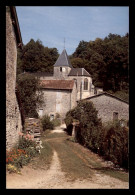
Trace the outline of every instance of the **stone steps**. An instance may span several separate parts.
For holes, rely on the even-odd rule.
[[[41,144],[41,140],[40,140],[42,128],[41,127],[40,119],[30,118],[26,118],[25,121],[25,129],[26,133],[27,133],[34,136],[34,141],[36,142],[37,146],[40,146]]]

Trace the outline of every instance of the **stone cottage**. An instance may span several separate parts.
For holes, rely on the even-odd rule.
[[[73,68],[68,56],[66,50],[64,49],[59,57],[53,67],[54,69],[52,74],[42,72],[40,73],[30,73],[33,74],[41,80],[41,84],[43,95],[44,93],[44,98],[45,106],[39,108],[38,112],[39,116],[44,116],[42,115],[47,114],[53,118],[55,117],[56,113],[57,113],[62,117],[60,118],[64,118],[66,113],[77,105],[77,100],[83,99],[94,95],[94,86],[92,83],[92,78],[90,74],[83,68]]]
[[[124,120],[127,121],[129,120],[129,104],[125,101],[121,99],[106,92],[105,92],[98,94],[91,97],[85,98],[86,101],[92,101],[95,107],[98,112],[98,117],[101,118],[101,119],[103,123],[109,121],[119,120],[124,121]]]
[[[18,140],[19,136],[18,133],[23,130],[22,129],[24,122],[24,117],[20,99],[19,92],[16,86],[16,76],[17,56],[17,48],[20,47],[22,48],[22,41],[21,34],[18,21],[16,10],[14,6],[6,6],[6,148],[9,149],[13,147],[14,145]]]

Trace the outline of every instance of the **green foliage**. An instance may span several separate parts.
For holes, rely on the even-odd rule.
[[[102,125],[101,121],[97,116],[97,112],[92,103],[93,102],[90,102],[80,101],[77,107],[67,112],[66,116],[65,121],[67,127],[67,131],[71,136],[72,132],[73,126],[72,124],[74,120],[79,120],[80,124],[75,127],[77,131],[76,140],[76,141],[90,149],[95,152],[103,156],[105,159],[110,160],[115,164],[125,168],[128,169],[128,128],[124,127],[121,127],[119,121],[106,124],[107,125]]]
[[[71,57],[71,60],[73,67],[77,68],[84,67],[92,76],[94,84],[97,87],[102,84],[104,90],[122,91],[128,88],[128,68],[129,64],[128,55],[128,46],[129,42],[128,38],[128,34],[122,37],[122,36],[115,34],[111,34],[111,32],[108,36],[103,39],[98,38],[94,41],[84,42],[86,41],[81,41],[75,51]]]
[[[52,120],[53,126],[56,127],[61,125],[61,121],[58,119],[56,118]]]
[[[102,137],[103,137],[102,142],[102,144],[100,148],[100,154],[101,154],[106,158],[104,159],[110,160],[115,164],[125,168],[128,169],[128,128],[124,127],[121,127],[119,122],[109,122],[105,127],[104,125],[104,129]]]
[[[38,116],[36,109],[38,108],[38,106],[43,104],[43,98],[41,90],[40,92],[39,80],[34,77],[33,75],[27,73],[25,74],[21,74],[17,76],[17,84],[20,94],[21,101],[23,106],[25,116],[28,117],[33,117],[37,118]]]
[[[78,128],[81,129],[77,131],[77,141],[82,144],[91,149],[96,151],[98,149],[98,145],[95,141],[95,140],[98,136],[99,129],[101,129],[101,121],[102,120],[98,119],[97,114],[98,113],[94,106],[92,102],[88,102],[80,101],[77,107],[69,111],[66,115],[65,122],[67,127],[67,131],[71,134],[72,128],[73,127],[72,124],[74,120],[74,119],[79,121],[80,123]]]
[[[53,70],[53,66],[58,57],[58,52],[56,48],[52,48],[44,47],[41,41],[40,40],[34,41],[32,38],[25,46],[24,44],[23,51],[18,52],[18,61],[17,67],[18,73],[25,71],[28,72],[28,71],[33,72],[52,72]]]
[[[9,151],[6,151],[6,162],[8,166],[7,165],[7,170],[10,172],[18,172],[20,168],[22,168],[25,164],[26,166],[35,155],[36,157],[37,152],[38,152],[36,148],[36,144],[35,141],[34,141],[30,139],[26,136],[23,136],[19,138],[19,141],[16,147]]]
[[[36,148],[36,144],[33,140],[29,139],[26,137],[26,138],[23,136],[19,138],[19,140],[17,148],[20,149],[25,149],[25,150],[29,148]]]
[[[52,121],[50,121],[50,117],[48,115],[44,115],[41,120],[43,131],[44,131],[48,129],[53,130],[54,129],[54,125]]]
[[[127,102],[129,102],[129,95],[128,90],[126,91],[127,90],[122,91],[118,91],[114,92],[110,90],[106,92],[108,92],[109,93]]]

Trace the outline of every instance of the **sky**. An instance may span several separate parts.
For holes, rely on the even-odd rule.
[[[31,38],[36,41],[39,39],[45,47],[54,48],[58,49],[59,54],[61,54],[64,48],[64,44],[68,55],[71,55],[75,50],[81,41],[93,41],[97,38],[104,38],[110,34],[108,33],[117,34],[123,36],[129,31],[129,7],[127,6],[68,6],[16,6],[16,9],[19,23],[23,42],[23,44],[27,44]],[[65,38],[65,44],[63,43]]]

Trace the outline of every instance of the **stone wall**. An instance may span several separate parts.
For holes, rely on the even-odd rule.
[[[77,91],[76,84],[74,84],[73,90],[71,92],[71,109],[77,106]]]
[[[55,117],[56,113],[59,113],[61,117],[64,117],[66,113],[71,107],[71,94],[69,90],[62,90],[44,89],[43,92],[44,99],[45,105],[42,109],[43,109],[43,115],[47,114],[48,115],[54,115]]]
[[[69,73],[71,69],[70,67],[65,67],[67,66],[63,67],[62,67],[57,66],[59,67],[54,67],[54,79],[61,79],[59,80],[63,79],[67,79]],[[60,72],[60,67],[61,69],[61,70]]]
[[[22,125],[21,116],[17,100],[16,101],[16,97],[14,102],[13,100],[14,105],[13,109],[7,109],[6,107],[6,147],[7,149],[11,149],[18,141],[19,137],[19,132],[22,131]]]
[[[90,88],[90,83],[92,83],[92,78],[91,77],[81,76],[76,77],[78,76],[69,76],[68,78],[69,80],[73,80],[76,79],[77,81],[77,100],[83,99],[91,96],[94,95],[94,90],[93,92]],[[88,80],[88,90],[84,90],[84,79],[87,78]],[[81,88],[81,84],[82,82],[82,86]]]
[[[118,113],[118,119],[120,120],[122,119],[129,120],[129,105],[126,103],[122,101],[117,99],[118,98],[114,98],[110,96],[109,96],[102,94],[104,95],[97,96],[93,98],[88,99],[87,101],[92,101],[95,107],[98,111],[98,117],[101,118],[103,122],[112,121],[113,121],[113,114],[114,112]]]
[[[13,28],[10,12],[8,9],[6,12],[6,143],[7,149],[9,149],[15,145],[18,140],[19,134],[18,136],[18,132],[22,130],[21,119],[19,108],[15,92],[16,80],[16,72],[17,54],[17,50],[16,37],[14,31],[14,26]]]
[[[42,110],[43,108],[42,115],[48,114],[46,115],[56,115],[56,113],[60,114],[61,117],[64,118],[66,113],[72,108],[76,106],[77,105],[76,100],[76,88],[75,83],[73,89],[74,90],[62,90],[46,89],[42,89],[45,104],[46,105],[40,108],[39,108],[38,113],[40,112],[39,110]]]

